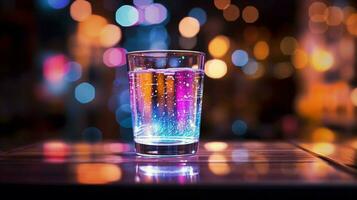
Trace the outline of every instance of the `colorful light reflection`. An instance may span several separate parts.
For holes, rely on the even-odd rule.
[[[139,18],[139,14],[138,10],[134,7],[129,5],[122,5],[116,12],[115,19],[118,24],[124,27],[127,27],[135,25],[138,22]]]
[[[126,62],[126,50],[123,48],[110,48],[106,50],[103,55],[103,62],[106,66],[111,67],[116,67],[124,65]]]
[[[43,63],[43,74],[45,79],[51,83],[57,83],[62,81],[67,73],[69,69],[67,64],[68,60],[66,56],[62,54],[55,54],[57,55],[50,56],[45,59]]]
[[[82,184],[107,184],[115,181],[119,181],[120,180],[122,176],[122,172],[119,166],[113,164],[95,163],[93,164],[87,163],[85,164],[78,164],[75,169],[76,174],[77,178],[77,181]]]
[[[91,102],[95,97],[95,90],[94,86],[87,82],[84,82],[75,87],[75,96],[76,100],[83,104]]]

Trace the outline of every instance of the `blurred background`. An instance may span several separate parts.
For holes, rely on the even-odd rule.
[[[131,1],[115,0],[88,1],[84,0],[35,0],[31,1],[9,0],[0,0],[0,145],[4,147],[13,144],[52,138],[94,142],[106,139],[131,141],[132,129],[129,99],[127,70],[125,53],[134,50],[161,49],[186,49],[206,52],[204,91],[201,132],[201,139],[300,139],[331,142],[346,137],[356,135],[356,122],[357,90],[356,73],[357,2],[350,0],[319,1],[305,0],[269,0],[265,1],[211,0],[183,1],[135,0]]]

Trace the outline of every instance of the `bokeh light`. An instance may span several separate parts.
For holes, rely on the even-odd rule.
[[[357,88],[354,88],[351,93],[350,96],[351,101],[354,106],[357,106]]]
[[[153,0],[133,0],[133,4],[138,7],[144,7],[148,6],[153,3]]]
[[[270,52],[268,43],[265,41],[258,41],[255,45],[253,51],[253,53],[256,59],[260,60],[264,60],[269,56],[269,52]]]
[[[213,57],[218,58],[223,57],[228,51],[230,47],[230,41],[228,37],[222,35],[218,35],[209,42],[208,48],[209,52]]]
[[[87,82],[83,82],[75,87],[75,96],[76,100],[83,104],[91,102],[95,97],[95,88],[91,84]]]
[[[327,24],[331,26],[335,26],[340,25],[343,21],[344,16],[343,13],[342,9],[336,6],[330,6],[325,10],[326,22]]]
[[[120,25],[124,27],[127,27],[135,25],[138,22],[139,18],[139,14],[138,10],[134,7],[129,5],[123,5],[116,11],[115,18],[116,22]]]
[[[231,60],[232,58],[232,63],[236,66],[240,66],[240,67],[245,65],[247,64],[249,60],[248,53],[246,51],[242,50],[236,50],[232,53]]]
[[[69,0],[47,0],[49,6],[54,9],[62,9],[66,7],[69,3]]]
[[[218,79],[223,77],[227,72],[227,67],[226,63],[222,60],[218,59],[211,59],[213,60],[208,60],[205,65],[205,74],[209,77],[214,79]]]
[[[311,63],[313,68],[317,71],[321,72],[329,70],[333,65],[334,63],[334,59],[333,55],[329,52],[325,50],[321,49],[316,49],[312,52],[311,59]]]
[[[238,19],[240,14],[240,10],[239,10],[238,6],[237,6],[233,4],[230,5],[226,8],[223,10],[223,14],[224,18],[228,21],[234,21]]]
[[[101,31],[99,36],[99,40],[100,44],[104,47],[110,47],[116,45],[120,40],[122,36],[122,34],[120,29],[118,26],[111,24],[106,24]]]
[[[72,82],[76,81],[80,79],[82,75],[82,67],[79,63],[75,62],[68,62],[67,65],[67,69],[68,67],[67,73],[64,78],[65,81]]]
[[[107,25],[107,21],[104,17],[97,15],[92,15],[88,17],[87,17],[85,21],[79,23],[79,33],[82,33],[87,37],[91,39],[93,39],[97,38],[100,34],[102,29]]]
[[[315,142],[331,142],[335,141],[336,137],[336,134],[331,130],[325,127],[319,127],[313,131],[311,135],[312,137],[312,141]]]
[[[111,67],[115,67],[124,65],[126,62],[126,50],[122,48],[110,48],[106,50],[103,55],[103,62],[106,66]]]
[[[258,64],[255,60],[249,60],[249,61],[246,65],[242,67],[242,69],[244,73],[245,74],[251,76],[255,74],[258,70],[259,65]]]
[[[50,142],[45,142],[42,147],[42,150],[45,157],[50,158],[59,158],[66,157],[70,152],[70,146],[67,144],[61,141],[48,141]]]
[[[188,17],[189,16],[195,18],[198,20],[201,26],[205,24],[207,20],[207,15],[205,11],[201,8],[197,7],[193,8],[189,11]]]
[[[333,144],[326,142],[317,142],[319,143],[314,143],[312,149],[312,151],[318,154],[323,154],[321,155],[327,156],[333,154],[335,151],[335,146]]]
[[[294,52],[294,53],[291,58],[292,62],[292,63],[296,69],[301,69],[303,68],[308,64],[309,60],[308,54],[303,50],[301,49],[296,49]]]
[[[314,2],[309,6],[309,16],[311,21],[314,22],[324,22],[326,18],[326,12],[325,12],[327,8],[326,4],[322,2],[318,1]]]
[[[62,54],[55,54],[57,55],[50,56],[45,59],[43,63],[43,75],[46,80],[52,83],[57,83],[63,80],[69,69],[67,64],[68,60],[66,56]]]
[[[281,40],[280,47],[281,50],[284,55],[292,55],[295,51],[297,47],[298,49],[298,42],[295,38],[290,36],[287,36],[285,37]]]
[[[223,151],[228,148],[228,144],[224,142],[208,142],[204,144],[204,148],[208,151],[216,152]]]
[[[217,9],[223,10],[225,9],[230,5],[231,1],[232,0],[214,0],[214,4]]]
[[[186,49],[192,49],[196,46],[197,42],[197,37],[188,38],[184,37],[180,37],[179,40],[179,44],[181,48]]]
[[[184,17],[179,23],[179,31],[182,36],[189,38],[193,37],[197,35],[200,29],[200,25],[198,20],[192,17]]]
[[[84,140],[90,142],[98,142],[102,140],[103,135],[102,133],[98,128],[94,127],[89,127],[84,130],[83,129],[82,135]]]
[[[259,17],[259,13],[257,9],[253,6],[248,6],[244,8],[242,12],[242,16],[243,20],[247,23],[253,23],[257,21]]]
[[[231,172],[231,168],[230,167],[226,162],[227,162],[227,158],[224,155],[220,154],[213,154],[209,156],[208,161],[209,164],[208,165],[209,170],[214,174],[218,176],[223,176],[227,175]]]
[[[309,21],[309,24],[308,22],[309,29],[312,33],[317,34],[321,34],[325,33],[328,29],[328,25],[324,22],[317,22]]]
[[[245,134],[246,134],[248,126],[247,125],[244,121],[240,120],[237,120],[233,122],[232,126],[232,130],[235,135],[237,135],[241,136]]]
[[[275,78],[280,79],[284,79],[289,77],[293,74],[294,70],[294,67],[290,64],[292,63],[286,62],[280,62],[275,65],[273,69],[273,74]]]
[[[76,0],[71,4],[70,9],[70,14],[73,20],[81,22],[82,21],[86,20],[92,13],[92,9],[91,5],[88,1],[82,0]]]
[[[356,14],[351,14],[348,18],[346,22],[347,29],[349,33],[355,36],[357,36],[357,14],[355,13]]]
[[[163,22],[167,17],[167,11],[166,7],[161,4],[157,3],[154,3],[144,8],[144,15],[145,23],[152,24],[158,24]]]
[[[78,183],[85,184],[105,184],[116,181],[120,180],[122,176],[122,172],[120,168],[116,165],[115,164],[97,163],[81,163],[83,164],[78,164],[76,167],[76,175]]]

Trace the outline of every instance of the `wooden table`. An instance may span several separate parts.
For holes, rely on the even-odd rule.
[[[125,192],[142,190],[142,192],[167,191],[174,191],[184,189],[191,190],[190,195],[200,191],[207,195],[211,191],[222,190],[253,195],[271,195],[278,194],[293,195],[314,194],[330,196],[336,194],[347,194],[357,192],[356,159],[354,147],[344,144],[316,143],[280,142],[225,142],[213,141],[200,143],[199,153],[195,156],[185,157],[152,158],[136,156],[131,144],[116,142],[106,142],[93,144],[83,143],[67,143],[60,141],[47,141],[47,142],[25,146],[0,153],[0,188],[6,188],[31,192],[44,190],[58,192],[62,191],[83,192],[90,191]],[[187,194],[184,192],[178,195]]]

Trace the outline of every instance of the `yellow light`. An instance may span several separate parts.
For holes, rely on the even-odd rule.
[[[262,60],[266,59],[269,55],[269,47],[267,43],[268,42],[262,41],[258,41],[255,45],[253,51],[254,56],[257,58],[255,59]]]
[[[116,165],[112,164],[94,163],[88,164],[90,163],[86,164],[79,164],[76,166],[76,170],[77,180],[79,183],[86,184],[105,184],[116,181],[120,180],[122,175],[121,169]]]
[[[330,129],[323,127],[319,127],[321,128],[318,128],[312,132],[312,141],[315,142],[333,142],[335,139],[335,133],[331,130]]]
[[[357,88],[354,88],[351,93],[350,96],[351,101],[355,107],[356,105],[357,107]]]
[[[227,143],[223,142],[207,142],[204,146],[205,149],[209,151],[215,151],[213,152],[222,151],[226,149],[227,149],[228,145]]]
[[[101,31],[105,26],[107,24],[107,20],[103,17],[98,15],[91,15],[84,21],[79,23],[79,33],[83,34],[89,38],[92,39],[94,39],[99,36],[99,35]]]
[[[235,5],[230,5],[225,9],[223,10],[223,14],[224,18],[228,21],[233,21],[237,20],[240,14],[240,12],[239,8]]]
[[[243,9],[242,16],[243,20],[247,23],[253,23],[258,20],[259,16],[259,13],[257,9],[253,6],[248,6]]]
[[[322,2],[315,2],[311,4],[309,8],[309,12],[310,20],[314,22],[321,22],[325,21],[326,17],[326,15],[325,11],[327,8],[326,4],[325,4]]]
[[[326,71],[330,69],[334,63],[334,58],[332,54],[327,51],[320,49],[315,49],[312,54],[311,59],[311,63],[313,68],[317,71],[321,72]]]
[[[298,47],[298,43],[296,39],[293,37],[288,36],[283,38],[280,44],[280,48],[281,50],[284,55],[292,55],[297,47]]]
[[[88,1],[82,0],[77,0],[73,2],[70,7],[70,14],[73,20],[81,22],[82,21],[86,20],[92,13],[92,9],[91,5]]]
[[[208,166],[210,171],[214,174],[220,176],[228,175],[231,171],[230,166],[226,163],[227,159],[224,155],[218,154],[213,154],[209,156],[208,161],[209,161]]]
[[[231,1],[232,0],[214,0],[214,4],[216,8],[222,10],[226,8],[230,5]]]
[[[222,35],[218,35],[220,36],[217,36],[210,41],[208,47],[209,52],[213,57],[218,58],[222,57],[226,54],[229,49],[230,45],[230,41],[228,37]]]
[[[205,74],[209,77],[214,79],[218,79],[223,77],[227,72],[227,66],[225,62],[219,59],[211,59],[213,60],[208,60],[205,65]]]
[[[357,14],[351,14],[348,18],[346,22],[347,29],[350,34],[357,36]]]
[[[343,13],[342,9],[336,6],[333,6],[329,7],[325,10],[326,22],[328,25],[332,26],[336,26],[342,23],[343,19]]]
[[[179,26],[179,30],[180,34],[184,37],[190,38],[193,37],[198,34],[198,33],[200,29],[200,25],[198,20],[192,17],[185,17],[180,21]]]
[[[296,69],[301,69],[305,67],[308,63],[308,61],[309,59],[307,54],[304,50],[300,49],[296,49],[294,53],[291,58],[292,62],[292,63]]]
[[[321,142],[323,143],[319,143],[313,144],[312,151],[319,154],[326,155],[330,155],[334,153],[335,151],[335,146],[333,144],[329,143]]]
[[[104,26],[100,33],[99,38],[100,44],[104,47],[111,47],[115,45],[120,41],[122,34],[120,29],[118,26],[111,24],[107,24],[109,25]]]

